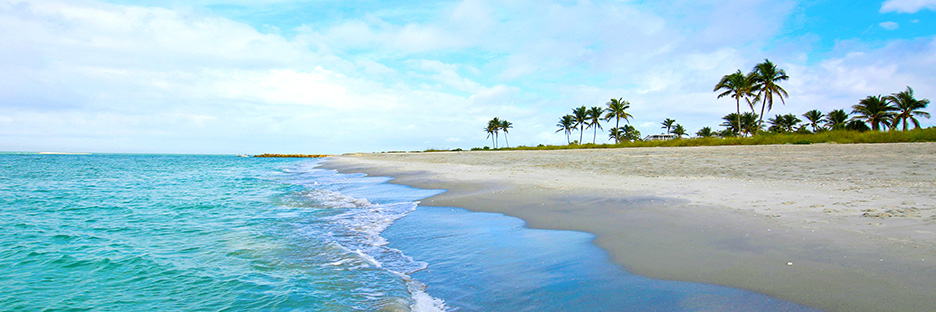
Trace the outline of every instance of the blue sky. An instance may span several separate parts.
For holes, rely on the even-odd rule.
[[[712,89],[720,77],[740,69],[745,72],[767,57],[792,77],[784,85],[791,96],[767,115],[847,108],[869,95],[888,94],[912,86],[918,98],[936,99],[936,0],[838,1],[629,1],[474,0],[421,2],[408,1],[192,0],[188,1],[0,0],[0,139],[0,150],[171,153],[332,153],[490,146],[481,128],[494,116],[514,122],[509,141],[514,145],[561,144],[566,138],[554,128],[557,120],[576,106],[603,106],[612,96],[632,102],[633,125],[644,134],[661,133],[660,121],[671,117],[692,132],[706,125],[717,129],[721,117],[735,109],[731,99],[717,99]],[[933,126],[935,120],[923,119],[923,126]]]

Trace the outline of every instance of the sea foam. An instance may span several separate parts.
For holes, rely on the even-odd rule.
[[[406,282],[407,288],[412,297],[413,302],[410,306],[411,311],[428,312],[448,310],[443,300],[433,297],[426,292],[426,286],[408,275],[428,268],[428,263],[415,260],[399,250],[387,247],[388,241],[380,234],[397,220],[416,210],[419,201],[409,201],[385,203],[373,203],[366,199],[346,195],[338,191],[321,189],[302,192],[302,196],[309,198],[325,209],[333,209],[341,212],[322,219],[328,221],[324,234],[346,251],[344,255],[355,259],[344,258],[327,264],[338,269],[369,269],[378,268],[387,270],[397,275]],[[311,231],[323,232],[324,228],[320,227]],[[341,183],[336,180],[331,183]]]

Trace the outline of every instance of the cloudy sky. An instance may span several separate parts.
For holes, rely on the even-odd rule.
[[[613,97],[632,102],[633,125],[644,134],[661,133],[660,121],[671,117],[692,132],[706,125],[717,129],[721,117],[735,110],[732,99],[718,99],[711,89],[723,75],[750,68],[767,58],[788,72],[786,105],[776,105],[770,115],[847,108],[869,95],[888,94],[912,86],[918,98],[936,98],[936,0],[890,0],[882,1],[821,0],[631,1],[482,0],[444,1],[222,0],[0,0],[0,151],[41,151],[162,153],[332,153],[490,146],[482,129],[492,116],[512,121],[510,145],[560,144],[566,137],[555,132],[557,119],[578,106],[602,106]],[[923,126],[934,126],[934,120],[924,119]]]

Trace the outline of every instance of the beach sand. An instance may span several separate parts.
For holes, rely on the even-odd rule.
[[[936,143],[901,144],[837,144],[524,151],[360,154],[334,157],[324,165],[331,169],[397,178],[392,182],[428,189],[447,189],[446,193],[424,200],[421,205],[460,207],[476,211],[496,212],[521,218],[532,228],[581,231],[596,234],[595,244],[607,251],[612,261],[637,274],[654,278],[715,284],[751,290],[828,311],[936,311]]]

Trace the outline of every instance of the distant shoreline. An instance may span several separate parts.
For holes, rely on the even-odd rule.
[[[691,147],[673,149],[645,148],[533,151],[358,154],[331,158],[324,166],[347,173],[356,172],[397,178],[391,182],[429,189],[448,189],[443,194],[424,200],[421,205],[461,207],[476,211],[499,212],[526,220],[528,227],[589,232],[596,235],[595,244],[609,252],[612,261],[635,273],[655,278],[702,282],[751,290],[828,311],[931,311],[936,301],[936,209],[936,143],[899,143],[895,144],[834,144]]]
[[[258,158],[322,158],[331,156],[332,155],[316,154],[261,154],[255,155],[249,157]]]
[[[70,152],[39,152],[35,154],[44,155],[91,155],[91,153]]]

